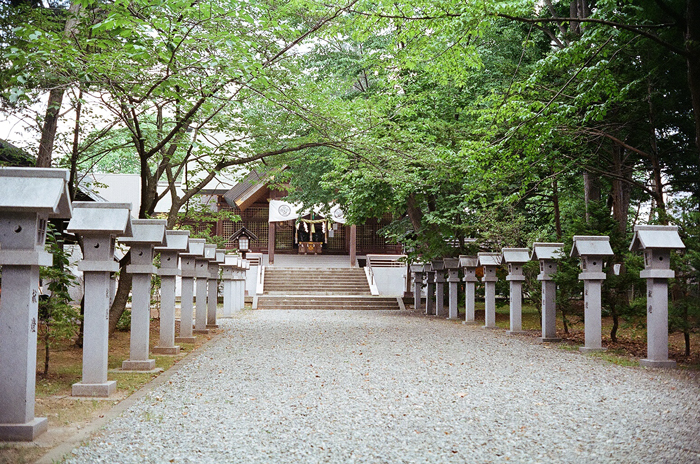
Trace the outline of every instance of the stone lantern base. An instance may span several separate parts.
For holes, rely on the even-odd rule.
[[[108,381],[104,383],[90,384],[80,382],[72,385],[72,389],[71,396],[76,397],[100,397],[104,398],[108,397],[116,392],[116,381]]]
[[[156,346],[151,349],[151,353],[159,355],[178,355],[180,352],[180,348],[179,346],[167,347],[162,347]]]
[[[641,359],[639,362],[640,366],[644,367],[655,368],[676,368],[676,361],[672,360],[657,360]]]
[[[127,371],[150,371],[155,369],[155,359],[149,359],[147,360],[127,360],[123,361],[122,366],[122,370]]]
[[[38,436],[47,431],[48,427],[48,422],[46,418],[40,417],[33,418],[33,420],[23,424],[0,424],[0,441],[33,441]]]
[[[185,343],[194,344],[196,340],[196,337],[192,336],[193,337],[176,337],[175,340],[176,343]]]
[[[583,346],[579,347],[579,352],[585,353],[602,352],[607,351],[607,348],[603,347],[588,347]]]
[[[543,343],[561,342],[562,339],[561,338],[551,337],[539,337],[538,340]]]

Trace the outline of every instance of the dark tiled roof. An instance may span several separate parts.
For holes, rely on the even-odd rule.
[[[260,174],[255,170],[251,170],[244,178],[226,193],[223,196],[229,206],[236,207],[236,201],[244,195],[251,188],[261,183],[265,183],[266,175]]]
[[[23,150],[15,146],[4,140],[0,140],[0,166],[27,167],[33,167],[37,164],[35,158]]]

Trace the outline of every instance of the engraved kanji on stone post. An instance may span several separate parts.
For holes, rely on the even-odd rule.
[[[189,249],[187,253],[181,253],[181,298],[180,321],[180,328],[179,335],[175,340],[176,343],[194,343],[195,339],[193,332],[194,298],[194,283],[196,275],[196,258],[201,258],[204,254],[205,239],[189,239]]]
[[[607,236],[577,236],[573,236],[573,245],[570,256],[580,258],[580,266],[582,271],[577,278],[584,281],[584,314],[585,346],[578,348],[583,352],[602,351],[606,350],[602,345],[602,318],[601,313],[602,307],[601,300],[602,284],[606,278],[603,267],[605,257],[614,255]]]
[[[477,254],[478,264],[484,268],[484,275],[482,279],[484,283],[485,293],[485,323],[484,328],[496,328],[496,304],[495,300],[496,292],[496,284],[498,280],[496,272],[501,263],[501,254],[496,252],[480,252]]]
[[[522,329],[522,286],[525,279],[523,271],[523,265],[530,260],[528,248],[502,248],[502,255],[503,262],[508,264],[508,274],[505,279],[509,282],[509,298],[510,304],[509,308],[510,322],[510,329],[506,332],[509,334],[521,334],[525,333]]]
[[[463,269],[465,286],[465,321],[462,323],[471,325],[476,324],[475,315],[475,287],[478,280],[476,276],[476,270],[478,266],[478,261],[477,257],[473,256],[460,255],[460,265]]]
[[[180,347],[175,345],[175,315],[176,279],[181,273],[179,266],[180,254],[189,251],[189,230],[166,230],[166,247],[156,247],[155,251],[160,253],[160,267],[157,274],[161,277],[161,299],[159,344],[152,349],[153,354],[166,355],[176,355],[180,353]]]
[[[672,368],[676,365],[675,361],[668,359],[668,279],[675,277],[675,272],[670,269],[670,258],[672,250],[685,248],[676,226],[637,225],[634,229],[634,236],[630,247],[630,251],[643,251],[645,268],[640,273],[640,277],[646,279],[647,283],[647,358],[640,360],[640,365],[647,367]]]
[[[69,174],[67,170],[44,168],[0,168],[0,265],[2,269],[2,299],[0,303],[0,441],[31,441],[47,430],[47,418],[35,417],[35,392],[39,283],[39,266],[52,266],[53,258],[45,249],[47,221],[51,218],[70,218],[72,214],[67,185]]]
[[[413,273],[413,282],[414,310],[421,310],[421,297],[423,285],[424,273],[425,265],[416,263],[411,265],[411,270]]]
[[[128,237],[132,235],[131,214],[131,203],[85,202],[73,202],[74,213],[65,232],[81,235],[83,242],[83,258],[78,265],[78,269],[83,272],[84,288],[83,347],[82,381],[72,385],[72,396],[81,397],[107,397],[116,392],[116,381],[108,381],[108,352],[111,273],[119,271],[119,266],[115,259],[115,237]]]
[[[130,246],[131,262],[125,270],[132,275],[132,301],[130,335],[130,354],[128,359],[122,362],[122,371],[149,371],[155,369],[155,360],[149,358],[150,320],[151,277],[157,271],[153,263],[155,246],[161,246],[165,244],[165,235],[166,221],[157,219],[133,219],[132,224],[133,237],[119,238],[119,243]]]
[[[460,266],[459,265],[459,258],[445,258],[443,261],[448,274],[447,282],[449,287],[448,294],[448,319],[453,320],[458,320],[458,287],[460,282],[459,275]]]
[[[557,270],[557,261],[561,256],[563,243],[548,243],[534,242],[531,260],[539,261],[540,269],[540,273],[536,278],[542,282],[542,336],[539,341],[546,342],[557,342],[562,340],[556,336],[556,284],[553,279],[553,275]]]

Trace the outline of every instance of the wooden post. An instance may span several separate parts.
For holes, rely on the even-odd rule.
[[[356,257],[357,239],[356,234],[357,230],[356,229],[356,225],[350,225],[350,263],[351,267],[356,267],[357,264]]]
[[[275,240],[276,224],[275,222],[269,222],[268,239],[268,257],[269,265],[273,265],[274,263]]]

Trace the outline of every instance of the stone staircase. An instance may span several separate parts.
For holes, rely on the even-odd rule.
[[[398,310],[399,306],[396,298],[372,296],[367,281],[364,270],[359,268],[313,269],[307,268],[281,268],[267,267],[265,271],[264,284],[264,293],[259,297],[257,308],[262,310],[281,309],[295,309],[299,310],[312,309],[326,309],[347,310],[351,309],[376,310]]]

